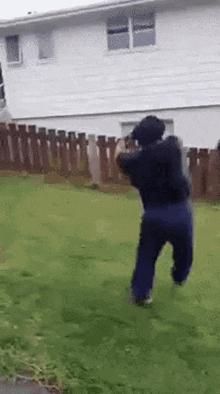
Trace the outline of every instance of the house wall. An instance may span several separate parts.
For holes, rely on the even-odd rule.
[[[41,118],[17,119],[18,124],[35,125],[39,127],[53,128],[57,130],[75,131],[77,134],[83,132],[88,136],[90,134],[112,136],[119,138],[126,136],[122,134],[121,123],[132,122],[138,122],[144,117],[148,115],[155,115],[166,121],[173,120],[174,126],[174,134],[182,139],[184,147],[192,147],[214,149],[220,137],[219,117],[220,111],[220,106],[207,107],[178,109],[173,110],[141,111],[128,112],[105,114],[98,114],[83,116]]]
[[[220,101],[220,80],[219,76],[220,54],[220,42],[218,38],[220,34],[220,5],[210,6],[158,12],[156,16],[156,47],[143,49],[135,51],[119,51],[107,52],[107,45],[105,19],[106,15],[99,17],[81,17],[78,21],[71,20],[49,26],[54,28],[55,57],[53,61],[45,62],[37,62],[37,43],[35,30],[28,28],[22,30],[21,38],[23,57],[23,65],[7,67],[5,61],[4,38],[0,42],[0,55],[2,59],[7,101],[9,108],[14,118],[33,118],[53,116],[63,116],[130,111],[147,111],[205,105],[218,105]],[[15,29],[12,34],[17,34]]]

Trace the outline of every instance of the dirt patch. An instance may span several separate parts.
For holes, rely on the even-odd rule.
[[[66,178],[65,177],[58,174],[54,171],[50,171],[49,173],[45,174],[44,175],[44,183],[51,184],[64,183],[66,182]]]
[[[19,171],[5,170],[1,170],[0,173],[0,177],[24,177],[24,176],[26,177],[31,176],[27,171],[23,171],[17,172]]]

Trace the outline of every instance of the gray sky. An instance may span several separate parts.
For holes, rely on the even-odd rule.
[[[6,0],[1,8],[0,17],[1,20],[6,19],[12,19],[18,17],[26,16],[28,12],[33,11],[40,13],[45,12],[77,7],[92,4],[104,3],[109,1],[101,0]]]

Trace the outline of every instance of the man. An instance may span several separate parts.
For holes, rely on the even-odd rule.
[[[134,153],[125,153],[125,145],[123,140],[119,141],[116,150],[116,162],[123,173],[129,176],[131,183],[139,192],[144,210],[142,219],[139,244],[137,252],[137,260],[131,284],[131,301],[137,305],[144,306],[153,303],[152,292],[154,284],[155,264],[161,250],[167,241],[173,245],[173,256],[174,264],[171,270],[171,274],[175,288],[186,282],[192,265],[193,257],[193,212],[191,200],[191,183],[183,173],[181,144],[177,137],[170,136],[164,140],[162,139],[165,129],[164,122],[153,116],[147,116],[136,126],[131,135],[132,139],[138,141],[139,150]]]

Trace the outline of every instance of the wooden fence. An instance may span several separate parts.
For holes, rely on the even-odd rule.
[[[96,140],[95,135],[89,135],[87,139],[85,133],[79,133],[77,137],[75,132],[69,132],[67,137],[65,131],[59,130],[57,134],[55,129],[38,128],[38,133],[36,126],[17,125],[13,123],[6,125],[0,123],[0,170],[5,170],[26,171],[30,173],[41,174],[46,174],[55,168],[56,172],[65,177],[81,175],[86,178],[92,179],[97,183],[114,183],[129,184],[128,178],[122,175],[117,167],[114,158],[115,148],[118,140],[114,137],[98,136]],[[185,161],[192,179],[193,191],[193,199],[205,199],[220,200],[220,154],[219,150],[215,150],[191,148],[187,150],[184,147]],[[135,142],[129,142],[128,147],[129,152],[136,150]]]

